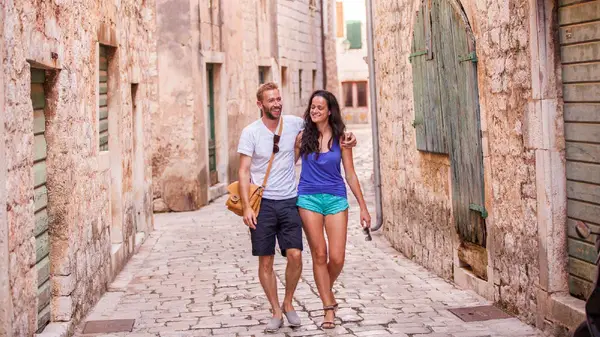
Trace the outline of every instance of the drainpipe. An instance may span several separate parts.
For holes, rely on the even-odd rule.
[[[378,129],[376,85],[373,38],[373,21],[372,0],[366,0],[367,41],[369,74],[369,88],[370,102],[371,122],[373,142],[373,158],[376,207],[376,223],[371,228],[372,231],[376,231],[380,229],[382,225],[382,211],[381,190],[379,146],[379,134]]]
[[[328,4],[328,0],[326,1],[321,1],[321,47],[322,51],[321,56],[322,60],[323,86],[322,90],[327,90],[327,74],[326,53],[325,49],[326,43],[326,35],[324,22],[329,18],[324,18],[325,8]]]

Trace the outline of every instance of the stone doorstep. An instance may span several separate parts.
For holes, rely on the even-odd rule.
[[[69,336],[69,331],[71,331],[73,326],[72,321],[66,322],[54,322],[47,325],[41,333],[33,335],[36,337],[65,337]]]
[[[466,269],[459,267],[455,260],[454,269],[454,277],[453,281],[459,288],[473,291],[484,298],[489,301],[494,301],[494,288],[492,284],[488,281],[479,278],[472,273]],[[488,272],[488,277],[491,276]]]
[[[208,201],[210,202],[215,200],[224,195],[227,194],[227,185],[224,183],[219,183],[215,185],[210,187],[209,188],[208,197]]]
[[[568,294],[555,294],[550,296],[548,300],[550,308],[549,310],[547,319],[558,323],[570,329],[573,329],[578,326],[581,322],[585,320],[585,301],[576,298]]]

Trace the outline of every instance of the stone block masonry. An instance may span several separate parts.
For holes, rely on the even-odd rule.
[[[2,23],[0,48],[2,64],[0,109],[3,117],[0,129],[3,162],[0,177],[2,210],[0,214],[0,235],[7,233],[9,259],[4,259],[4,237],[0,237],[0,271],[8,275],[10,294],[5,294],[3,286],[4,274],[0,275],[0,335],[32,336],[49,322],[51,330],[62,321],[68,327],[78,323],[106,290],[121,265],[132,255],[136,240],[152,229],[150,142],[151,138],[150,115],[157,107],[157,75],[154,1],[80,2],[15,0],[1,2]],[[33,69],[43,70],[45,77],[41,84],[41,100],[31,98],[40,93],[32,89]],[[108,150],[100,149],[100,132],[108,131]],[[48,193],[33,195],[39,179],[43,179]],[[45,218],[35,213],[40,204],[45,208]],[[47,225],[47,236],[34,234]],[[36,135],[39,127],[44,131],[44,142]],[[99,46],[104,46],[108,51],[105,56]],[[50,280],[42,288],[40,282],[46,279]],[[47,265],[39,258],[47,255]]]

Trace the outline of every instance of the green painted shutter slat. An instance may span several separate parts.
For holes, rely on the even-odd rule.
[[[47,205],[48,200],[47,187],[43,185],[34,189],[34,211],[37,212],[46,207]]]
[[[51,305],[48,305],[38,313],[38,318],[37,320],[38,324],[38,328],[37,333],[41,333],[50,321],[51,313],[50,308],[51,310]]]
[[[569,160],[578,160],[587,162],[591,162],[600,163],[600,144],[593,144],[581,143],[566,141],[566,158]]]
[[[43,84],[36,83],[32,83],[31,86],[31,97],[33,108],[34,110],[43,109],[45,108],[45,100],[44,89]]]
[[[108,130],[108,119],[102,119],[101,121],[100,119],[99,127],[100,133],[101,135],[106,132],[107,134]]]
[[[105,70],[100,70],[99,75],[99,82],[107,82],[108,80],[108,72]]]
[[[575,257],[581,260],[586,261],[590,263],[595,263],[597,256],[597,252],[594,245],[570,238],[568,240],[569,256]]]
[[[569,273],[590,282],[593,282],[596,274],[596,270],[595,266],[591,264],[581,260],[574,258],[568,258]]]
[[[566,169],[567,179],[574,180],[596,184],[600,185],[600,164],[590,163],[575,162],[571,161],[566,161]]]
[[[350,43],[350,49],[362,49],[362,23],[359,21],[346,21],[346,29],[347,39]]]
[[[38,310],[40,311],[46,307],[50,303],[51,295],[51,286],[50,282],[45,282],[43,285],[38,288]]]
[[[99,93],[102,95],[107,94],[108,90],[108,84],[105,82],[101,82],[99,85]]]
[[[36,213],[34,218],[35,223],[33,235],[37,237],[39,236],[48,230],[48,216],[47,211],[48,210],[44,209]]]
[[[108,98],[107,94],[103,94],[99,96],[99,105],[101,111],[102,109],[103,108],[107,108]],[[105,114],[108,115],[108,114],[109,113]],[[101,116],[100,118],[102,118]]]
[[[45,117],[44,110],[42,109],[37,109],[39,110],[34,110],[34,135],[44,134],[45,130]]]
[[[45,161],[41,161],[43,162],[35,163],[34,166],[34,186],[36,187],[46,183],[46,165]]]
[[[49,251],[49,236],[47,231],[46,231],[38,237],[36,239],[36,263],[40,261],[48,255]]]
[[[47,154],[47,146],[44,134],[41,134],[34,137],[34,162],[36,162],[45,159]]]
[[[46,257],[40,261],[36,266],[38,278],[38,287],[39,287],[45,283],[50,277],[50,262],[49,257]]]
[[[600,104],[596,103],[564,103],[564,117],[565,121],[569,122],[593,122],[600,123]]]
[[[600,205],[586,203],[575,200],[567,199],[567,215],[572,218],[579,219],[583,221],[594,223],[598,224],[600,217]]]

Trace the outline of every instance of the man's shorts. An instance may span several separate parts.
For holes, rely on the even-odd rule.
[[[272,200],[263,198],[257,220],[256,230],[250,229],[252,245],[252,256],[269,256],[275,254],[275,244],[276,238],[282,255],[286,257],[286,250],[293,248],[303,250],[302,233],[302,222],[296,204],[297,198],[282,200]]]
[[[344,211],[349,208],[349,205],[347,199],[342,197],[329,194],[312,194],[310,195],[301,195],[298,197],[297,206],[304,209],[324,215],[332,215]]]

